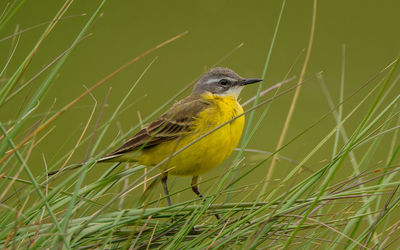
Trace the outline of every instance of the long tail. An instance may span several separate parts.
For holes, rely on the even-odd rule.
[[[88,162],[83,162],[81,163],[73,164],[67,167],[65,167],[61,169],[58,169],[50,172],[46,175],[50,176],[54,175],[58,173],[64,173],[62,172],[73,170],[81,167],[85,165]],[[119,155],[107,155],[103,157],[96,161],[96,163],[103,162],[112,161],[121,156]]]

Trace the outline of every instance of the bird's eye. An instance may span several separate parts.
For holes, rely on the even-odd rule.
[[[226,79],[222,79],[219,81],[219,85],[220,84],[224,86],[228,85],[229,81]]]

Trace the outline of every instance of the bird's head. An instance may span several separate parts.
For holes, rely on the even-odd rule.
[[[196,84],[193,90],[193,94],[200,94],[211,93],[216,95],[225,96],[233,96],[237,98],[244,86],[250,84],[262,81],[261,79],[249,79],[241,77],[237,73],[232,70],[228,68],[224,68],[218,67],[219,68],[214,68],[204,74]]]

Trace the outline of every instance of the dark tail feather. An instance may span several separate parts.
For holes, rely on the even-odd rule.
[[[67,171],[76,169],[84,165],[86,163],[80,163],[78,164],[74,164],[69,166],[62,169],[58,169],[54,171],[49,172],[47,175],[50,176]]]
[[[86,162],[82,162],[84,163],[73,164],[69,166],[62,169],[58,169],[50,172],[46,175],[50,176],[54,175],[58,173],[64,173],[62,172],[73,170],[83,166],[87,163]],[[103,162],[112,161],[112,159],[114,159],[120,156],[121,155],[107,155],[103,157],[96,161],[97,163],[99,162]]]

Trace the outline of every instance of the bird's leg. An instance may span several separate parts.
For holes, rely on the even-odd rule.
[[[194,193],[199,196],[203,201],[204,197],[200,192],[198,188],[198,176],[193,176],[192,180],[191,187]]]
[[[204,203],[204,200],[205,202],[204,197],[200,192],[198,188],[198,182],[199,176],[193,176],[191,185],[193,192],[203,200]],[[218,220],[220,219],[220,215],[219,214],[215,214],[215,216]]]
[[[172,205],[171,200],[169,194],[167,183],[168,173],[166,172],[162,174],[162,176],[161,180],[164,191],[165,194],[167,199],[168,205],[169,206],[170,206]]]

